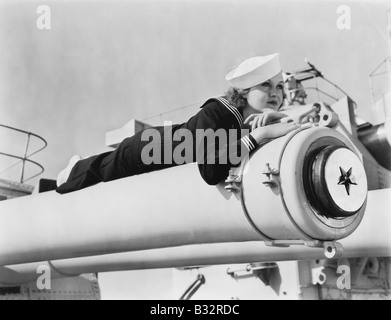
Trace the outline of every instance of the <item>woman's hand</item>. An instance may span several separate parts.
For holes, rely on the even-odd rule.
[[[255,129],[269,125],[273,123],[279,122],[279,120],[287,116],[286,114],[272,110],[273,109],[265,109],[263,113],[250,115],[244,122],[244,124],[247,124],[251,126],[251,131],[254,131]]]
[[[278,123],[276,124],[272,124],[265,127],[259,127],[255,129],[255,130],[251,132],[251,135],[257,142],[259,144],[265,139],[272,139],[277,138],[281,136],[283,136],[292,131],[299,128],[300,126],[294,123]]]

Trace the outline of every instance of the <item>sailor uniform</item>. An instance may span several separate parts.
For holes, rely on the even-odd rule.
[[[257,143],[248,130],[243,130],[243,112],[241,108],[236,108],[224,97],[210,99],[204,103],[199,112],[185,123],[168,126],[153,127],[153,135],[160,138],[156,140],[164,152],[160,152],[156,161],[146,164],[142,159],[142,152],[145,147],[151,148],[155,142],[143,141],[143,135],[148,128],[124,140],[115,151],[105,153],[78,161],[73,168],[67,181],[55,190],[62,194],[82,189],[95,184],[167,168],[192,162],[197,162],[201,176],[209,185],[215,185],[227,178],[231,167],[239,165],[239,163],[233,163],[232,159],[242,159],[257,147]],[[193,153],[191,158],[180,158],[186,160],[178,162],[171,157],[169,162],[165,158],[167,135],[170,140],[169,151],[173,153],[175,148],[187,140],[180,136],[184,128],[192,133],[192,147]],[[220,130],[233,139],[227,139],[225,143],[216,138],[211,149],[207,134],[201,144],[196,138],[198,128],[214,133]],[[202,158],[198,157],[201,153]]]

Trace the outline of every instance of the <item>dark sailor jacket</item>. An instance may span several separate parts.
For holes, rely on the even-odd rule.
[[[191,162],[197,162],[201,176],[209,185],[215,185],[227,178],[231,167],[238,166],[245,155],[254,150],[257,146],[255,139],[250,135],[248,130],[243,130],[243,116],[242,109],[234,107],[227,99],[223,97],[208,99],[201,107],[200,111],[185,123],[162,127],[153,128],[162,135],[172,137],[172,145],[169,153],[175,153],[175,149],[182,145],[180,149],[184,150],[184,146],[185,140],[181,133],[184,129],[191,132],[193,138],[192,145],[194,155],[190,158],[184,156],[180,164],[173,159],[172,165],[164,158],[163,151],[159,160],[147,165],[143,164],[145,172],[162,169],[168,167]],[[163,146],[167,138],[161,138],[161,143]],[[202,132],[205,132],[204,138],[197,139],[197,135],[202,137]],[[221,135],[215,135],[218,131]],[[146,147],[143,141],[142,146]],[[167,148],[167,145],[161,148]],[[148,148],[152,148],[150,144]]]
[[[202,177],[209,185],[215,185],[227,178],[231,167],[238,166],[243,158],[257,147],[255,139],[243,128],[243,118],[242,109],[233,107],[224,97],[210,99],[203,104],[200,111],[185,123],[151,128],[138,132],[134,136],[124,139],[115,151],[108,152],[79,161],[73,167],[67,182],[56,189],[58,193],[66,193],[82,189],[101,182],[106,182],[122,178],[163,169],[192,162],[197,162]]]

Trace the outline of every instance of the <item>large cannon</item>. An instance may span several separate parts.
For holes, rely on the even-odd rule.
[[[334,241],[347,237],[358,227],[363,217],[367,200],[367,181],[365,171],[359,155],[348,138],[336,130],[319,125],[320,121],[306,125],[283,137],[271,141],[257,150],[238,168],[233,171],[228,179],[217,186],[207,186],[200,177],[196,165],[187,165],[100,184],[83,190],[63,195],[51,192],[0,202],[0,265],[6,265],[171,247],[196,244],[262,241],[271,246],[285,246],[304,244],[315,247],[324,247],[326,256],[334,257],[341,248]]]

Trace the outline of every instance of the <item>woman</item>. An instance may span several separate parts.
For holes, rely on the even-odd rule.
[[[226,80],[232,85],[225,97],[213,98],[206,101],[199,112],[185,123],[163,127],[154,127],[149,139],[145,139],[145,130],[123,141],[116,150],[82,160],[77,156],[72,158],[67,168],[60,173],[57,182],[58,187],[56,191],[62,194],[82,189],[95,184],[193,162],[197,162],[202,177],[209,185],[215,185],[227,178],[230,168],[239,164],[235,159],[242,159],[266,139],[272,139],[286,134],[298,127],[295,123],[275,123],[287,115],[277,112],[283,103],[284,95],[283,88],[284,86],[282,72],[279,60],[279,53],[267,56],[250,58],[227,74]],[[167,152],[161,152],[153,155],[154,161],[145,161],[146,149],[165,150],[169,149],[169,153],[177,155],[176,159],[166,156]],[[191,147],[183,148],[187,131],[191,135]],[[216,139],[216,132],[224,133],[232,139]],[[191,155],[178,157],[177,149],[187,152],[191,150]],[[209,132],[200,139],[196,139],[199,131]],[[161,149],[154,149],[157,145]]]

